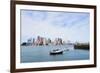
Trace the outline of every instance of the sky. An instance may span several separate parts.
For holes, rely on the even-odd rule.
[[[90,32],[90,14],[86,12],[69,12],[65,11],[67,12],[53,11],[43,11],[43,10],[41,11],[37,10],[39,11],[31,10],[21,10],[21,42],[25,42],[30,38],[36,38],[37,36],[41,36],[47,38],[51,38],[49,39],[54,40],[56,38],[61,38],[65,41],[71,40],[69,41],[73,42],[79,42],[84,43],[89,42]]]

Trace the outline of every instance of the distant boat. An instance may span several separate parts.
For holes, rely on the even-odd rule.
[[[63,50],[57,49],[53,49],[55,50],[50,51],[50,55],[52,55],[63,54]]]

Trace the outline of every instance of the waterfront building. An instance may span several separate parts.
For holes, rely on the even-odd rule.
[[[43,45],[43,37],[38,36],[36,40],[36,45]]]
[[[54,41],[54,45],[62,45],[63,43],[61,38],[56,38]]]
[[[43,45],[48,45],[49,44],[47,39],[45,38],[43,38]]]
[[[35,45],[35,39],[33,37],[32,45]]]
[[[66,42],[61,39],[63,38],[55,38],[53,42],[50,38],[40,37],[42,36],[37,36],[35,40],[35,38],[31,38],[26,41],[28,42],[21,44],[23,45],[24,44],[28,46],[32,45],[35,46],[33,45],[38,46],[42,45],[40,46],[45,45],[52,45],[50,46],[55,45],[55,47],[59,46],[63,48],[64,49],[70,50],[74,50],[74,44],[70,42],[72,41],[69,40]]]
[[[27,40],[27,45],[32,45],[32,39],[31,38]]]

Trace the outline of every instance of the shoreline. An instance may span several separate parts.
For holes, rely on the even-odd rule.
[[[34,47],[38,48],[41,47],[39,48],[48,47],[53,47],[64,48],[68,48],[70,46],[67,44],[63,44],[65,45],[43,45],[39,46],[41,45],[37,46],[29,45],[28,46],[24,45],[21,45],[21,47],[31,47],[36,48]],[[76,44],[78,45],[73,44],[75,45],[72,45],[74,49],[78,49],[89,50],[89,45],[88,45],[84,44],[86,45],[80,44],[82,45]]]
[[[74,49],[80,49],[89,50],[90,48],[89,49],[89,44],[76,44],[78,45],[74,45]]]

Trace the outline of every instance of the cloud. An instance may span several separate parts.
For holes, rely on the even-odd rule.
[[[21,40],[22,42],[27,40],[28,38],[32,37],[36,38],[38,35],[49,38],[53,39],[57,37],[59,37],[65,40],[65,41],[70,40],[74,42],[77,41],[85,42],[89,42],[89,13],[80,13],[76,12],[78,13],[74,12],[76,13],[72,12],[60,12],[44,11],[39,11],[25,10],[21,10],[21,36],[22,40]]]

